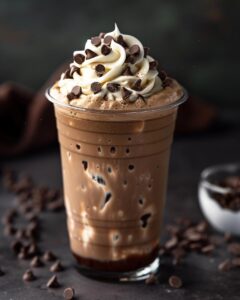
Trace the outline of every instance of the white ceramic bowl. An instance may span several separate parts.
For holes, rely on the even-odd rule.
[[[225,164],[227,165],[222,165],[210,167],[206,169],[201,173],[201,177],[199,185],[198,193],[200,206],[205,217],[212,226],[219,231],[225,233],[229,233],[235,235],[240,235],[240,211],[233,211],[229,209],[223,207],[211,196],[215,193],[222,195],[227,195],[225,194],[236,192],[232,189],[219,186],[215,183],[229,176],[240,176],[240,164]]]

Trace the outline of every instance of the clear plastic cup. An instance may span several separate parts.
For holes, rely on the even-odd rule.
[[[60,145],[64,188],[64,194],[71,251],[79,263],[80,270],[89,276],[114,280],[137,280],[144,279],[151,273],[157,272],[159,265],[158,251],[165,199],[168,174],[169,159],[178,106],[188,98],[186,93],[175,102],[163,106],[132,111],[122,111],[98,110],[76,107],[60,102],[53,98],[47,89],[46,96],[54,105]]]

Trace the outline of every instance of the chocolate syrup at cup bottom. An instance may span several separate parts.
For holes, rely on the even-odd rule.
[[[152,263],[158,255],[159,248],[157,245],[150,253],[143,255],[132,255],[127,258],[127,259],[115,261],[104,261],[104,262],[96,260],[89,258],[85,258],[78,255],[73,252],[72,253],[75,258],[80,265],[90,269],[109,272],[127,272],[136,270],[148,265]]]
[[[108,120],[105,116],[90,120],[87,115],[79,114],[72,110],[55,106],[55,108],[61,153],[67,221],[71,249],[80,264],[96,270],[117,271],[128,271],[138,269],[151,263],[157,256],[164,205],[168,171],[168,165],[177,109],[161,112],[146,119],[117,121],[113,119]]]

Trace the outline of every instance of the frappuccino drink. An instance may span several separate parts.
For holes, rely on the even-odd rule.
[[[144,47],[140,41],[131,35],[121,34],[115,25],[115,31],[88,39],[84,50],[74,52],[72,63],[56,84],[47,91],[47,98],[54,103],[61,153],[66,212],[71,251],[76,258],[82,271],[96,277],[106,277],[122,280],[136,280],[146,278],[149,273],[156,272],[159,266],[158,251],[167,183],[169,158],[178,105],[186,99],[183,89],[174,79],[169,78],[163,70],[159,70],[158,63],[149,54],[149,49]]]

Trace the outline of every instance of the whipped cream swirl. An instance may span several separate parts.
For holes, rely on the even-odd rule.
[[[70,101],[77,99],[83,100],[87,98],[98,99],[133,102],[140,98],[146,101],[148,97],[159,91],[163,88],[163,81],[158,77],[157,63],[152,57],[146,54],[146,50],[138,39],[132,36],[120,33],[116,24],[114,31],[99,36],[95,42],[91,39],[88,39],[85,45],[85,49],[81,51],[76,51],[73,53],[74,61],[70,66],[69,70],[61,75],[61,78],[57,84],[60,94]],[[106,37],[112,37],[112,40],[106,44]],[[82,60],[76,59],[79,55]],[[105,48],[103,51],[103,45]]]

